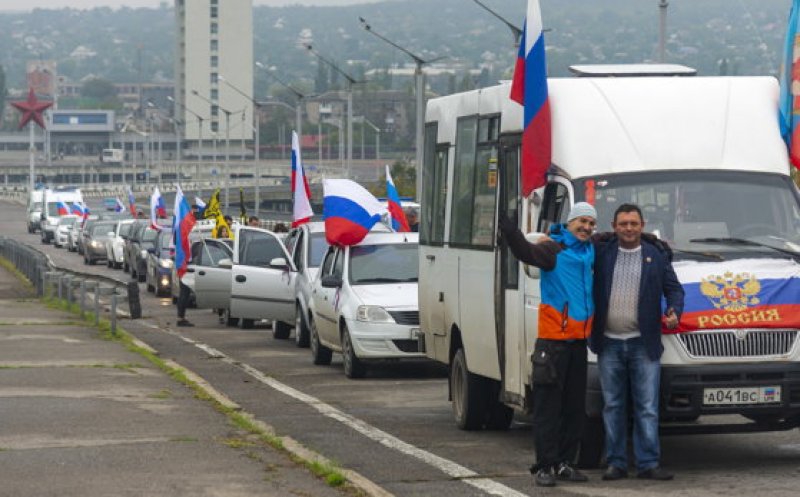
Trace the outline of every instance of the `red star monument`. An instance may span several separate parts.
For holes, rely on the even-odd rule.
[[[30,88],[27,100],[23,101],[11,102],[12,105],[22,113],[22,115],[18,129],[22,129],[28,122],[32,120],[42,128],[45,128],[45,124],[42,116],[42,112],[54,104],[51,102],[37,100],[34,90]]]

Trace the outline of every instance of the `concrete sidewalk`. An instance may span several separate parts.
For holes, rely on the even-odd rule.
[[[34,297],[7,270],[0,268],[0,483],[0,496],[193,496],[342,496],[348,492],[333,488],[288,457],[233,424],[209,402],[195,398],[194,391],[171,378],[140,355],[128,350],[120,343],[102,339],[101,333],[68,312],[48,308]]]

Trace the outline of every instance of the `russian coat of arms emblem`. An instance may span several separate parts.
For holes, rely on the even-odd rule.
[[[711,301],[715,308],[733,312],[745,311],[749,306],[759,305],[760,301],[758,295],[761,289],[761,285],[757,278],[751,273],[738,273],[726,272],[722,276],[712,275],[702,279],[700,283],[700,291]]]

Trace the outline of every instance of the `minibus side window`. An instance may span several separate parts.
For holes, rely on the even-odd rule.
[[[567,187],[560,183],[551,183],[546,186],[537,229],[538,232],[547,232],[550,226],[565,221],[569,208],[569,197]]]
[[[474,202],[475,158],[477,123],[477,117],[459,118],[457,125],[456,135],[454,189],[452,198],[450,232],[449,240],[451,244],[464,246],[470,244],[471,236],[472,218]]]

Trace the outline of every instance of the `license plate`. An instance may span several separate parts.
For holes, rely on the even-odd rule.
[[[736,405],[759,404],[772,404],[781,402],[781,386],[767,386],[765,387],[714,388],[705,388],[703,395],[703,405]]]

